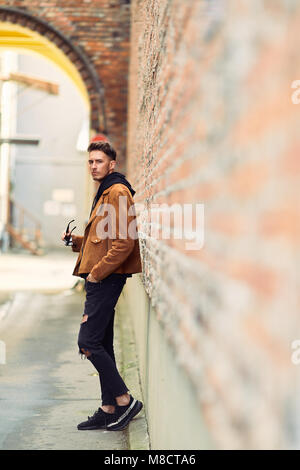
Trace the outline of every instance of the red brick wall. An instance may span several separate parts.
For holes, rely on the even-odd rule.
[[[129,99],[128,168],[129,177],[137,192],[135,199],[149,209],[151,203],[204,203],[204,247],[196,251],[185,250],[185,240],[158,240],[150,236],[149,215],[141,214],[139,220],[145,287],[168,339],[174,345],[175,355],[187,372],[196,389],[209,431],[219,448],[274,448],[299,446],[299,388],[300,368],[291,361],[291,342],[300,337],[299,304],[299,192],[300,106],[292,103],[292,82],[300,77],[299,45],[300,5],[295,1],[237,2],[224,0],[189,2],[161,0],[133,0],[132,5],[132,24]]]
[[[121,167],[124,163],[126,150],[127,114],[127,88],[130,18],[130,3],[126,0],[49,0],[45,1],[27,0],[3,0],[0,7],[16,8],[28,13],[52,26],[68,39],[85,54],[96,71],[103,85],[105,109],[109,138],[116,148],[118,153]],[[11,15],[11,21],[15,22],[15,17]],[[42,27],[41,34],[45,33]]]

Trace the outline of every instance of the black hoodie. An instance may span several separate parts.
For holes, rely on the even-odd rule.
[[[99,199],[104,191],[114,184],[123,184],[128,187],[133,197],[135,193],[135,191],[126,178],[122,173],[117,172],[113,172],[105,176],[105,177],[100,184],[97,192],[93,201],[92,208],[91,207],[90,217],[93,210]]]

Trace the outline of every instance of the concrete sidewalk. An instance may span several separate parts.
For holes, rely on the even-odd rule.
[[[46,291],[48,292],[71,288],[76,282],[77,278],[72,275],[76,260],[77,254],[66,248],[58,249],[41,256],[36,256],[25,253],[0,253],[0,292],[29,291]]]
[[[0,393],[0,449],[93,449],[118,450],[149,449],[149,443],[144,410],[130,423],[127,429],[118,432],[100,431],[77,431],[77,424],[86,419],[100,406],[100,391],[98,375],[89,361],[80,359],[77,347],[77,337],[84,299],[81,282],[69,274],[74,266],[76,254],[52,253],[40,258],[29,255],[12,255],[6,254],[0,256],[0,274],[6,278],[1,286],[0,297],[0,339],[6,343],[6,365],[0,365],[1,388]],[[130,316],[117,306],[115,326],[115,353],[120,372],[131,391],[137,398],[142,399],[132,330],[129,320]],[[33,270],[32,275],[28,278],[28,270]]]

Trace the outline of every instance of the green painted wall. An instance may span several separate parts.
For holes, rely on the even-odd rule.
[[[155,311],[151,306],[139,275],[135,275],[127,281],[121,301],[121,308],[126,308],[132,319],[134,329],[140,372],[141,382],[150,438],[151,448],[155,450],[167,449],[209,449],[214,447],[204,423],[199,403],[194,389],[188,377],[176,361],[171,347],[165,337],[162,326],[157,320]]]

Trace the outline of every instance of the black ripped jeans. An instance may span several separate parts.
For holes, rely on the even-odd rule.
[[[79,353],[86,351],[90,353],[87,357],[95,367],[99,374],[102,396],[102,405],[116,405],[115,397],[125,394],[129,391],[119,373],[117,369],[113,346],[114,326],[115,306],[127,279],[126,275],[113,273],[98,283],[93,283],[85,280],[86,297],[83,315],[87,315],[87,321],[81,323],[78,338]]]

